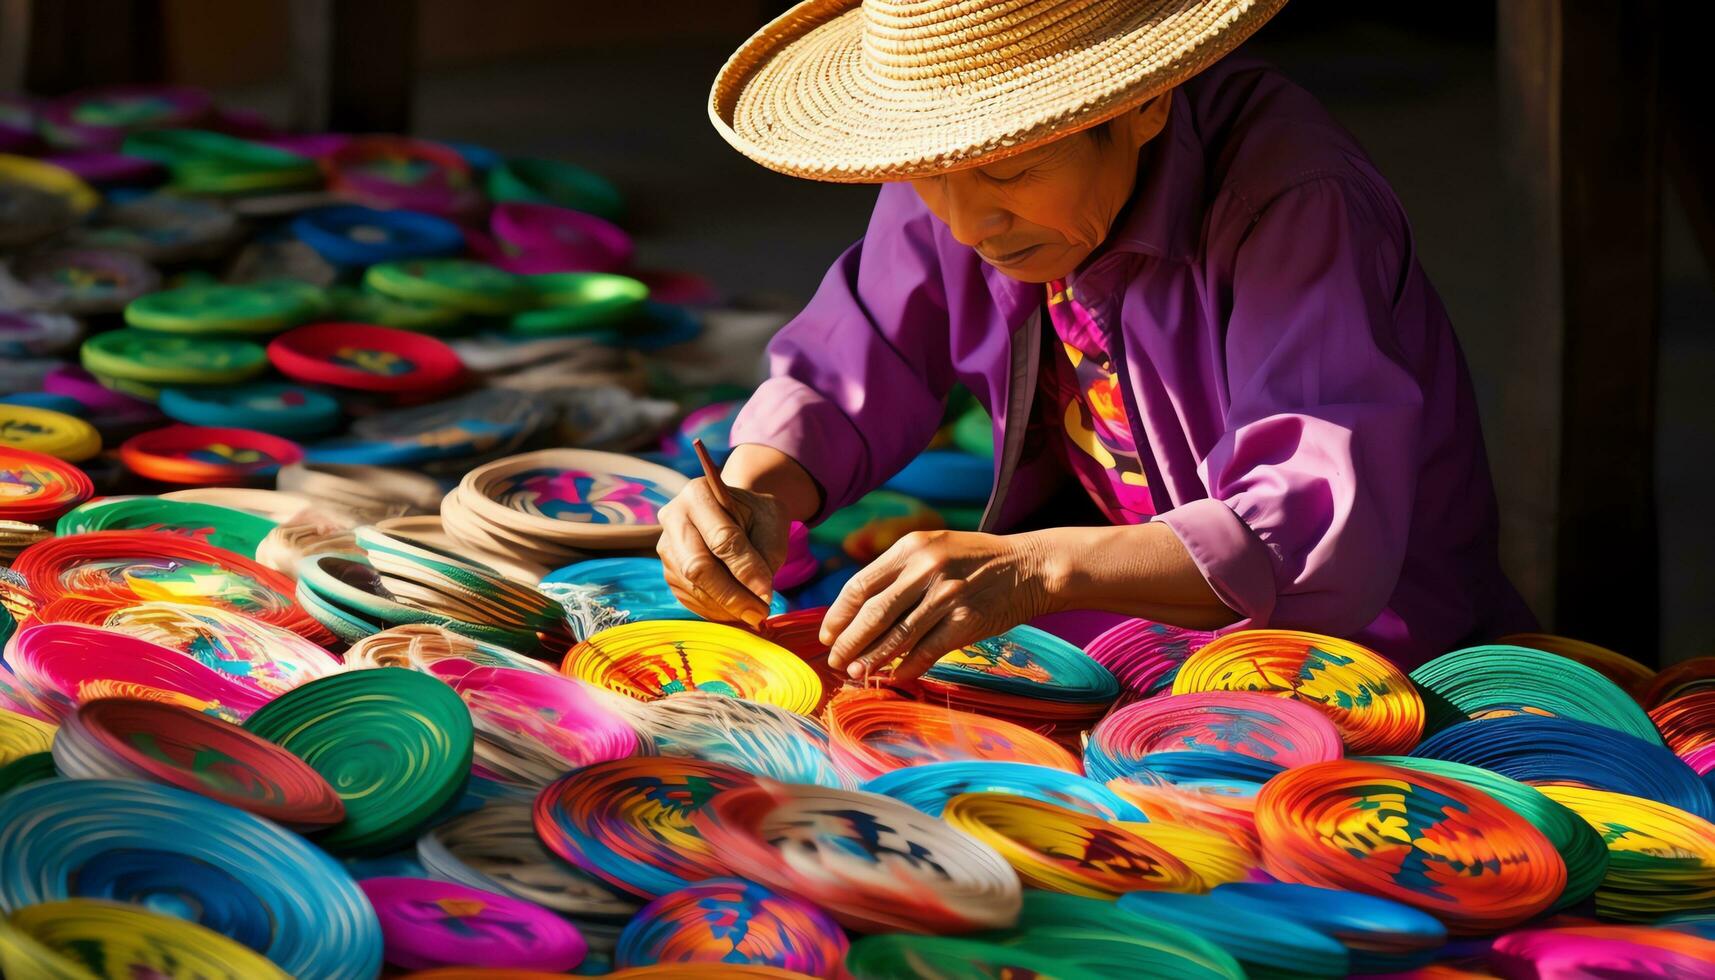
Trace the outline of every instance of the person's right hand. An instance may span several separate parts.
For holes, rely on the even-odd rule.
[[[681,603],[698,615],[713,621],[741,621],[756,627],[768,616],[774,574],[786,558],[789,521],[775,497],[736,487],[728,487],[736,513],[730,514],[718,503],[706,478],[693,479],[659,514],[663,532],[657,546],[668,584]]]

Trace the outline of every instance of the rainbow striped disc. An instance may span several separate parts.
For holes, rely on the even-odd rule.
[[[615,965],[622,968],[667,963],[743,964],[773,966],[822,977],[841,970],[849,944],[844,932],[828,914],[813,905],[744,880],[723,877],[700,882],[657,898],[642,909],[623,931],[615,955]]]
[[[1524,818],[1490,796],[1452,779],[1369,762],[1338,760],[1291,769],[1269,781],[1258,795],[1256,816],[1266,870],[1284,881],[1371,892],[1432,913],[1457,934],[1481,934],[1513,926],[1542,912],[1559,899],[1567,883],[1567,867],[1550,841]]]
[[[905,699],[879,688],[844,690],[827,705],[824,713],[835,763],[859,779],[872,779],[889,771],[925,763],[964,760],[997,760],[1043,765],[1073,773],[1081,771],[1077,760],[1063,747],[1044,736],[1010,722]]]
[[[1219,690],[1255,691],[1305,702],[1328,714],[1340,731],[1348,752],[1355,754],[1397,754],[1409,751],[1420,739],[1424,724],[1424,703],[1408,677],[1387,659],[1355,643],[1314,633],[1284,630],[1243,630],[1216,638],[1187,659],[1172,682],[1174,695]]]
[[[535,802],[535,826],[544,844],[558,856],[602,880],[640,896],[652,898],[700,880],[725,874],[726,864],[693,823],[693,817],[720,792],[754,784],[756,777],[725,765],[690,759],[649,757],[612,760],[573,771],[544,789]]]

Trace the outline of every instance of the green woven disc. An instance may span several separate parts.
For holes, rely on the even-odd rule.
[[[1114,902],[1026,888],[1017,928],[979,933],[970,938],[1029,953],[1101,976],[1169,976],[1191,980],[1243,980],[1246,971],[1230,953],[1189,929],[1122,910]]]
[[[22,756],[5,765],[0,767],[0,795],[20,786],[53,778],[58,775],[50,752],[43,751]]]
[[[326,296],[318,287],[292,280],[278,280],[263,283],[240,285],[218,283],[190,285],[149,294],[132,301],[125,309],[125,321],[131,326],[147,330],[187,334],[274,334],[324,314],[329,309]]]
[[[261,373],[268,364],[266,352],[261,346],[247,341],[173,335],[134,329],[120,329],[96,335],[82,344],[81,355],[83,366],[93,374],[123,381],[141,382],[146,385],[236,383]]]
[[[1033,952],[969,939],[894,933],[867,936],[852,944],[846,959],[846,968],[858,980],[893,980],[904,976],[923,980],[992,980],[997,977],[1020,976],[1042,978],[1046,980],[1100,980],[1114,975],[1098,973]]]
[[[171,500],[150,496],[105,498],[83,504],[62,516],[57,523],[56,534],[60,536],[99,530],[166,530],[189,534],[216,546],[252,558],[262,539],[278,525],[272,520],[240,510],[200,502]]]
[[[245,722],[244,728],[300,756],[332,785],[346,806],[346,820],[315,837],[320,846],[341,853],[381,853],[413,842],[427,823],[463,792],[473,758],[474,734],[468,709],[449,686],[430,676],[399,667],[348,671],[312,680],[265,705]]]
[[[439,334],[454,331],[463,324],[464,314],[457,309],[426,302],[402,299],[369,290],[346,287],[335,287],[330,294],[334,310],[333,316],[337,321],[374,324],[429,334]]]
[[[535,301],[534,293],[523,278],[491,265],[466,259],[414,259],[381,263],[371,266],[365,276],[364,283],[369,289],[397,299],[428,303],[469,314],[506,315],[528,307]]]
[[[1521,646],[1487,645],[1453,651],[1421,665],[1409,675],[1423,696],[1425,707],[1425,737],[1465,720],[1519,714],[1549,715],[1604,726],[1661,745],[1663,740],[1647,713],[1630,695],[1594,669],[1559,655]]]
[[[624,276],[602,273],[574,273],[537,274],[526,278],[540,307],[516,314],[511,321],[512,331],[531,335],[572,333],[590,331],[621,321],[637,312],[649,295],[648,288],[640,281]]]

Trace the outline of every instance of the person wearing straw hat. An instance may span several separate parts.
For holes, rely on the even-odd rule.
[[[730,514],[700,479],[663,510],[660,550],[671,585],[691,609],[711,618],[759,623],[791,520],[816,521],[877,487],[930,443],[953,385],[965,384],[995,418],[996,480],[980,532],[911,533],[848,582],[822,625],[833,663],[858,677],[890,664],[896,676],[917,675],[943,653],[1052,612],[1087,609],[1204,629],[1249,624],[1350,636],[1408,666],[1470,641],[1528,627],[1532,617],[1498,566],[1496,505],[1468,373],[1446,313],[1420,265],[1402,207],[1360,147],[1304,90],[1235,49],[1285,4],[1271,0],[808,0],[767,25],[730,57],[711,90],[710,118],[732,146],[768,168],[809,179],[882,184],[866,235],[836,261],[810,304],[772,340],[771,374],[738,417],[723,474],[734,502]],[[1049,502],[1062,485],[1096,507],[1099,526],[1077,526]]]

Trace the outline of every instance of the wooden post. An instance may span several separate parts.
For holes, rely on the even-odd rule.
[[[1658,657],[1659,583],[1655,483],[1655,391],[1660,268],[1660,105],[1658,89],[1662,15],[1659,0],[1508,0],[1498,5],[1499,79],[1506,158],[1520,217],[1517,229],[1524,268],[1517,294],[1514,375],[1495,434],[1510,566],[1536,607],[1558,632],[1614,647],[1646,661]]]
[[[312,131],[405,133],[410,130],[417,43],[417,0],[292,0],[291,21],[293,98],[291,119],[295,128]]]

